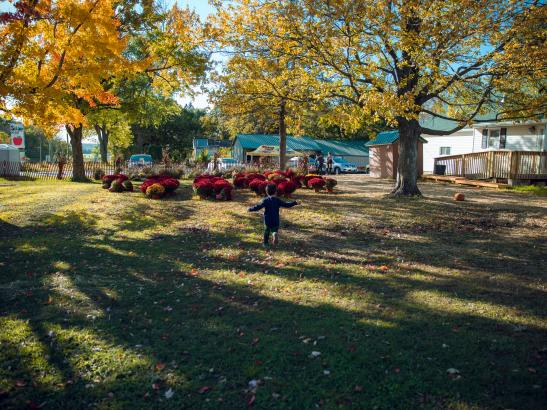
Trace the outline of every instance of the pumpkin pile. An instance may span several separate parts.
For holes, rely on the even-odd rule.
[[[193,189],[196,195],[197,195],[202,199],[213,199],[230,201],[232,198],[233,185],[228,181],[222,177],[218,177],[206,174],[204,174],[195,178],[193,182]]]
[[[121,174],[104,175],[102,178],[102,185],[103,189],[107,189],[111,192],[118,193],[126,191],[131,193],[133,190],[133,186],[127,175],[119,173]]]
[[[265,196],[266,185],[274,183],[277,187],[277,195],[289,198],[298,188],[305,188],[314,189],[317,193],[325,187],[328,192],[332,192],[337,183],[336,179],[330,178],[324,178],[318,174],[298,175],[291,169],[284,171],[277,170],[264,172],[263,174],[255,173],[238,173],[233,176],[233,184],[236,189],[244,189],[248,188],[258,196]]]
[[[148,178],[144,181],[140,187],[141,192],[145,194],[148,198],[153,199],[160,199],[166,195],[174,193],[180,184],[178,180],[174,178],[167,176],[157,176]]]

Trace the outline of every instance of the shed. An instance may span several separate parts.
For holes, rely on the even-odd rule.
[[[367,141],[361,140],[350,140],[346,141],[340,140],[324,140],[316,139],[315,141],[320,147],[323,155],[328,155],[329,151],[334,156],[341,157],[359,167],[367,167],[369,164],[369,149],[366,145]]]
[[[16,146],[8,144],[0,144],[0,176],[19,176],[21,168],[20,151]]]
[[[383,178],[396,179],[397,173],[399,153],[399,130],[380,132],[375,139],[366,143],[370,150],[370,176],[378,178]],[[417,164],[419,177],[423,172],[423,144],[428,141],[419,136],[418,145],[418,153]]]

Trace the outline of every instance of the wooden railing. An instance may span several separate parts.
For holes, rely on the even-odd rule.
[[[503,179],[520,180],[547,179],[547,152],[535,151],[484,151],[474,153],[446,156],[435,158],[434,163],[436,170],[438,165],[444,165],[445,169],[444,174],[450,176],[459,176],[471,179]]]

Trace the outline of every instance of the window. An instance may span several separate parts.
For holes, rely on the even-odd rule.
[[[440,147],[440,155],[450,155],[451,149],[451,147]]]
[[[507,128],[502,128],[498,129],[483,129],[482,134],[481,149],[487,149],[489,148],[494,149],[505,149],[507,140]]]

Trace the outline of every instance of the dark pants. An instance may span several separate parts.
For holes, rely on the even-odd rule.
[[[279,228],[278,226],[274,227],[270,227],[266,225],[265,224],[264,235],[264,244],[267,245],[269,244],[269,238],[271,233],[277,233]]]
[[[333,170],[332,169],[332,165],[334,164],[330,163],[327,163],[327,174],[332,174]]]

